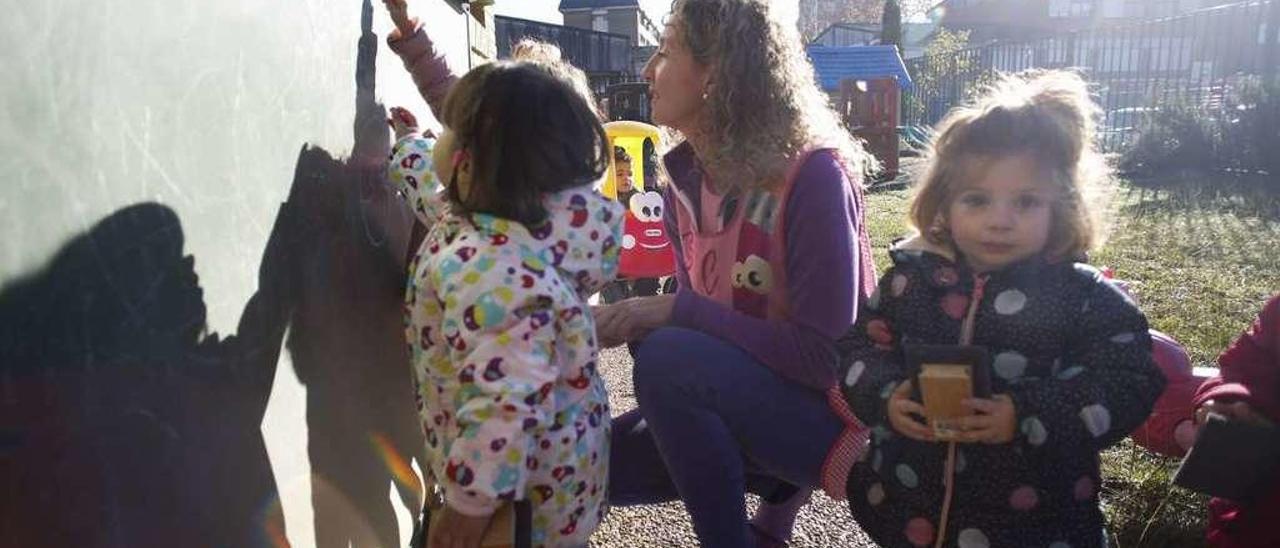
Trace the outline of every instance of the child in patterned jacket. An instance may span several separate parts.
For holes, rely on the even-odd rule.
[[[530,501],[532,508],[532,539],[535,546],[583,546],[605,513],[610,415],[605,387],[597,369],[597,341],[586,298],[616,275],[622,206],[591,189],[607,169],[610,151],[604,131],[588,102],[549,67],[528,63],[497,62],[478,67],[456,83],[442,107],[444,132],[436,142],[417,133],[413,118],[401,109],[392,112],[397,134],[389,173],[429,232],[412,259],[406,296],[407,328],[418,407],[428,446],[427,476],[442,488],[446,505],[440,522],[430,529],[428,546],[475,545],[497,508],[506,501]]]
[[[1153,361],[1146,320],[1135,304],[1093,267],[1075,261],[1099,239],[1088,196],[1091,187],[1105,179],[1106,170],[1093,141],[1095,109],[1082,78],[1070,72],[1043,72],[1007,77],[976,103],[955,110],[942,122],[911,209],[910,220],[920,234],[890,248],[891,267],[841,343],[844,392],[857,416],[873,427],[870,449],[851,471],[847,488],[850,507],[859,524],[882,546],[920,546],[1080,548],[1105,545],[1099,501],[1099,451],[1123,438],[1147,417],[1165,382]],[[984,346],[991,359],[991,398],[969,398],[962,403],[973,413],[957,421],[958,441],[943,444],[922,420],[926,408],[912,399],[912,381],[904,360],[904,347],[917,344]]]

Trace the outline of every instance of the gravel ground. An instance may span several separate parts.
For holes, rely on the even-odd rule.
[[[592,546],[596,548],[693,547],[698,545],[688,515],[679,501],[665,504],[613,508],[603,524],[592,537]],[[836,502],[822,494],[816,492],[812,501],[801,511],[789,546],[818,548],[837,547],[869,547],[874,545],[854,523],[844,502]],[[632,361],[624,347],[604,350],[601,356],[601,371],[609,389],[613,414],[617,415],[634,408],[636,404],[631,379]],[[753,497],[749,502],[753,508],[756,502]]]

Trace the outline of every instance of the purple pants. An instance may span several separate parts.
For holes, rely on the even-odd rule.
[[[844,427],[821,393],[786,380],[733,344],[694,330],[667,327],[656,330],[635,347],[633,377],[639,409],[614,419],[610,469],[610,504],[621,506],[684,500],[702,547],[738,547],[751,546],[746,517],[745,492],[750,491],[766,497],[794,491],[794,487],[818,487],[823,462]]]

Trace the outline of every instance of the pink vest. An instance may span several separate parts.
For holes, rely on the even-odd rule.
[[[812,154],[821,148],[803,153],[790,167],[784,183],[773,189],[750,190],[724,199],[720,207],[734,207],[734,213],[720,226],[700,226],[689,207],[677,207],[677,225],[682,244],[684,265],[694,291],[743,313],[762,319],[786,319],[790,317],[786,272],[786,226],[785,209],[798,172]],[[857,226],[861,258],[862,299],[870,295],[876,282],[866,231],[863,226]],[[858,211],[864,211],[861,187],[855,184],[853,190]],[[724,219],[718,212],[712,218]]]

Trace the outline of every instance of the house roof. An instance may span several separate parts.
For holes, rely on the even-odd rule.
[[[911,79],[895,46],[889,45],[836,47],[812,45],[806,48],[819,83],[824,90],[833,91],[838,89],[840,81],[847,78],[854,78],[865,80],[888,77],[896,77],[900,87],[908,90],[911,86]]]
[[[639,7],[638,0],[561,0],[559,6],[559,11],[563,12],[567,10],[586,9],[617,7]]]

